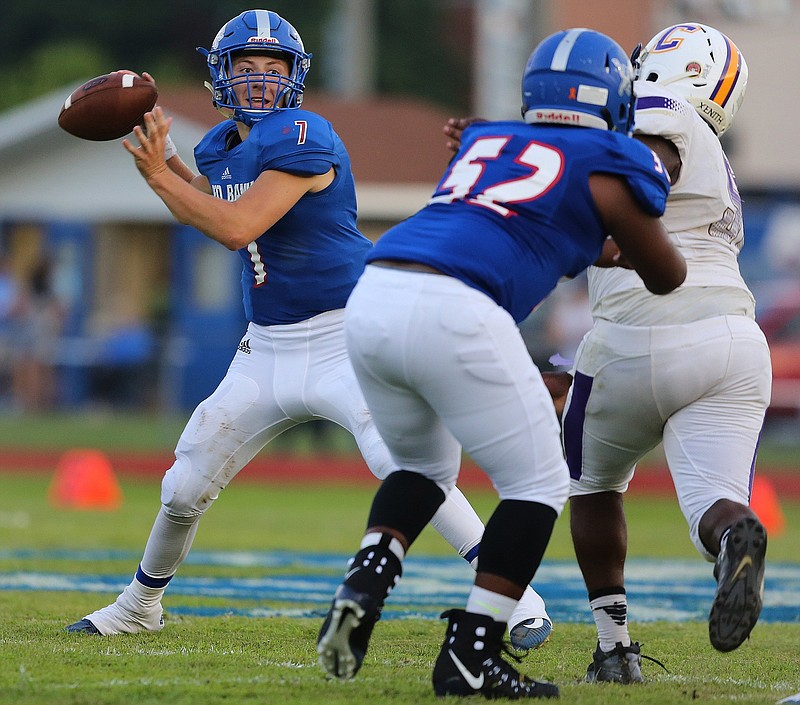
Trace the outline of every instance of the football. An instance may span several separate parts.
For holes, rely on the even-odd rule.
[[[82,139],[96,141],[106,141],[120,138],[130,133],[136,125],[141,123],[143,116],[155,106],[158,94],[155,82],[132,74],[115,72],[96,77],[85,83],[70,94],[62,106],[58,119],[59,126],[67,132]]]

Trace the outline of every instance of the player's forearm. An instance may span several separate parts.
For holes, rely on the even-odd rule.
[[[191,183],[196,176],[192,170],[185,164],[179,155],[176,146],[168,133],[164,137],[164,158],[168,167],[175,173],[184,180]]]
[[[231,250],[238,250],[256,238],[261,233],[251,232],[246,223],[239,223],[237,210],[232,203],[219,199],[198,190],[170,169],[165,169],[148,177],[146,182],[162,200],[176,219],[183,224],[193,227]]]
[[[551,396],[556,412],[558,419],[562,418],[568,392],[572,384],[573,380],[572,374],[568,372],[559,371],[561,372],[543,372],[542,375],[543,380]]]
[[[166,161],[168,167],[178,176],[185,181],[190,183],[196,176],[196,175],[189,166],[185,164],[179,155],[175,154]]]

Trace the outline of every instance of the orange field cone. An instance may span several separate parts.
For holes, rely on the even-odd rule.
[[[767,530],[768,535],[779,537],[785,530],[785,517],[780,506],[775,488],[768,479],[755,476],[751,494],[750,506]]]
[[[89,449],[73,449],[64,453],[61,457],[49,489],[49,498],[51,505],[60,508],[114,510],[122,504],[122,494],[109,460],[105,454],[97,450]]]

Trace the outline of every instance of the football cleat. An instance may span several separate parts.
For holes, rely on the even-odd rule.
[[[634,642],[628,646],[624,646],[619,641],[613,649],[607,652],[602,650],[599,642],[593,654],[593,660],[587,669],[586,682],[613,682],[622,684],[643,683],[644,679],[641,670],[641,664],[643,658],[655,663],[668,672],[664,664],[654,658],[641,654],[640,643]]]
[[[550,620],[546,618],[538,617],[525,620],[512,627],[510,631],[510,643],[513,648],[520,651],[527,651],[539,648],[547,642],[552,632],[552,624]]]
[[[748,517],[739,520],[733,524],[723,537],[714,570],[718,585],[709,616],[709,636],[712,646],[720,652],[733,651],[747,639],[759,618],[763,603],[765,558],[767,543],[767,534],[762,524],[756,518]]]
[[[559,698],[559,688],[554,684],[532,680],[521,674],[501,657],[503,652],[516,659],[507,649],[502,641],[506,625],[495,621],[491,617],[459,610],[451,610],[441,615],[449,620],[446,635],[434,668],[432,678],[435,695],[439,697],[450,695],[464,697],[479,694],[488,699]]]
[[[135,633],[161,630],[164,626],[163,611],[159,602],[150,607],[146,612],[140,604],[132,598],[130,585],[118,597],[115,602],[88,615],[82,619],[66,627],[66,631],[76,633],[96,634],[107,636],[125,633]]]
[[[620,642],[610,651],[604,652],[598,644],[593,656],[593,660],[587,669],[586,682],[614,682],[623,684],[640,683],[644,682],[641,670],[641,658],[640,645],[635,642],[624,648]]]
[[[381,614],[382,602],[366,593],[356,592],[343,583],[338,588],[317,640],[318,661],[323,670],[332,676],[344,680],[353,678],[362,665],[373,629]]]
[[[87,634],[100,635],[100,632],[94,624],[89,620],[84,618],[72,624],[68,625],[65,629],[65,631],[75,633],[83,633]]]

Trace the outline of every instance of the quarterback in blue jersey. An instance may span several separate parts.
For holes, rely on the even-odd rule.
[[[162,482],[161,507],[134,579],[114,603],[88,615],[67,629],[105,635],[161,629],[162,620],[161,596],[191,547],[199,519],[238,472],[270,441],[292,426],[316,419],[329,419],[352,432],[369,468],[381,479],[396,468],[373,423],[346,352],[343,328],[344,305],[363,268],[371,243],[357,230],[355,187],[348,154],[328,120],[302,109],[304,79],[311,61],[295,28],[271,10],[248,10],[224,24],[206,55],[211,75],[214,105],[229,118],[212,129],[195,149],[199,177],[181,161],[168,139],[169,121],[158,107],[145,118],[146,131],[134,130],[140,146],[123,142],[148,184],[181,222],[188,224],[242,256],[243,303],[249,326],[227,373],[214,393],[196,408],[178,442],[174,462]],[[432,521],[435,527],[466,560],[475,564],[484,525],[464,496],[455,489]],[[529,586],[514,623],[538,623],[538,633],[517,645],[531,649],[546,639],[551,629],[543,601]]]
[[[534,577],[568,493],[569,477],[559,438],[559,426],[550,396],[516,326],[549,293],[561,277],[574,276],[597,260],[609,235],[652,293],[665,294],[682,284],[686,264],[660,223],[670,185],[660,158],[630,137],[634,106],[631,64],[622,49],[604,34],[576,28],[549,36],[531,55],[522,77],[523,121],[479,123],[465,130],[459,149],[426,208],[387,232],[368,255],[368,264],[346,306],[345,331],[348,350],[373,418],[399,469],[386,478],[375,495],[361,546],[335,595],[317,641],[321,665],[333,676],[349,678],[360,668],[384,600],[400,578],[405,553],[454,487],[463,448],[490,477],[501,499],[483,534],[476,578],[465,608],[448,611],[448,631],[432,673],[435,694],[519,699],[558,696],[557,685],[527,679],[502,658],[502,636],[526,584]]]
[[[343,308],[355,281],[363,269],[364,257],[372,245],[356,228],[355,188],[348,153],[329,122],[318,115],[301,109],[273,111],[252,125],[247,139],[231,149],[225,148],[230,140],[237,141],[240,123],[232,120],[224,122],[212,129],[195,149],[195,158],[198,168],[208,181],[214,196],[229,201],[238,201],[254,184],[261,174],[271,171],[309,179],[321,177],[328,183],[323,194],[310,194],[300,199],[265,232],[238,250],[244,264],[242,275],[246,319],[261,325],[291,324],[306,320],[326,311]]]

